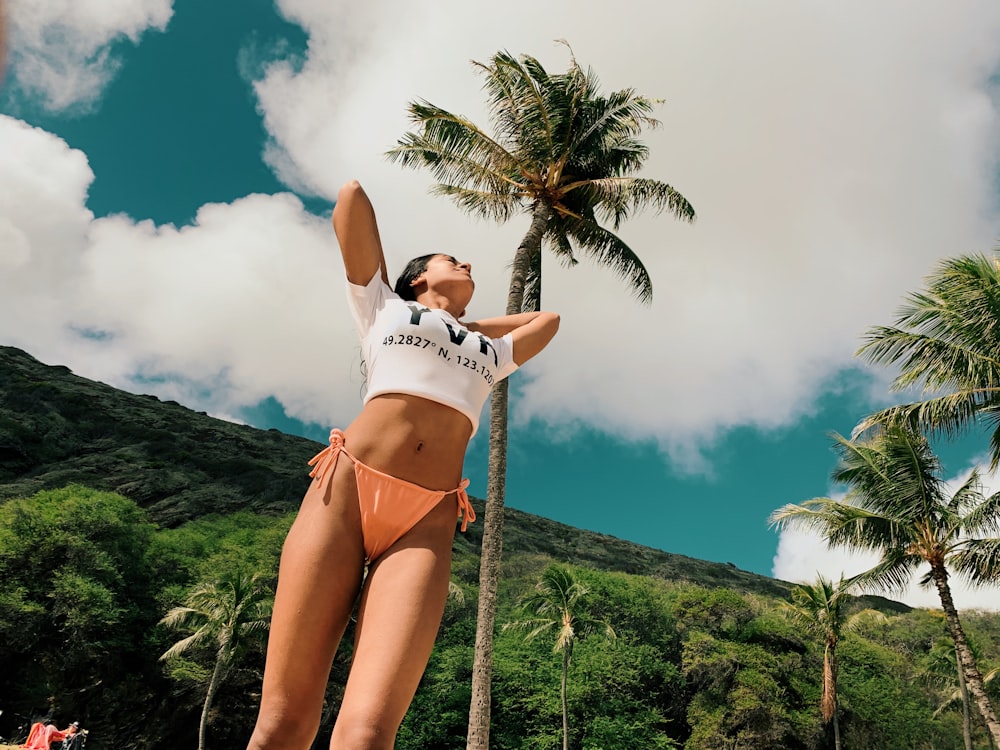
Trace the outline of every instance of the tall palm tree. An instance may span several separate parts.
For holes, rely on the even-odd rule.
[[[549,74],[534,57],[497,52],[488,63],[473,62],[484,78],[493,129],[491,133],[469,120],[423,100],[409,104],[409,117],[416,130],[403,136],[387,156],[407,167],[427,167],[438,181],[432,192],[452,198],[467,213],[502,222],[521,212],[530,216],[529,227],[513,256],[506,312],[512,314],[540,309],[543,244],[566,266],[577,264],[577,252],[589,256],[621,277],[643,303],[652,298],[652,282],[641,260],[625,242],[603,224],[609,223],[615,232],[631,214],[647,206],[690,222],[696,217],[691,204],[667,183],[634,176],[648,156],[648,148],[636,138],[645,129],[660,125],[651,115],[656,102],[627,89],[602,95],[594,72],[582,69],[573,56],[566,73]],[[479,603],[468,738],[468,750],[486,750],[489,744],[490,686],[497,586],[501,553],[507,446],[508,381],[495,385],[491,398],[489,466],[480,577]]]
[[[944,260],[927,281],[926,289],[908,296],[899,311],[894,326],[871,327],[858,354],[874,363],[899,366],[899,373],[893,382],[893,389],[899,391],[919,386],[931,397],[921,401],[899,405],[873,415],[860,424],[855,434],[887,422],[903,420],[921,429],[955,435],[970,427],[980,418],[993,425],[991,451],[992,469],[1000,465],[1000,303],[1000,261],[995,257],[972,255]]]
[[[877,619],[885,619],[881,613],[870,609],[863,610],[847,616],[845,610],[849,597],[850,583],[841,578],[836,584],[819,574],[815,583],[797,585],[791,592],[791,602],[782,602],[782,610],[786,616],[810,630],[819,631],[824,641],[824,652],[821,699],[820,704],[821,714],[825,723],[832,722],[836,750],[841,749],[837,691],[838,669],[836,652],[842,633],[855,630],[864,623]]]
[[[259,576],[236,571],[214,581],[204,582],[196,586],[186,597],[183,605],[171,609],[159,622],[172,629],[193,632],[169,648],[159,659],[166,660],[184,653],[197,646],[210,645],[215,646],[215,663],[208,685],[199,726],[199,750],[204,750],[209,711],[218,688],[245,647],[254,639],[268,629],[273,605],[273,593],[261,580]]]
[[[982,536],[1000,532],[1000,492],[984,497],[977,471],[949,498],[942,476],[941,465],[924,436],[902,423],[885,425],[865,439],[852,441],[835,435],[839,461],[831,477],[849,488],[844,502],[823,497],[785,506],[771,513],[771,523],[780,527],[792,525],[818,531],[831,546],[880,553],[881,560],[871,569],[850,580],[861,587],[901,591],[920,567],[930,565],[920,580],[921,585],[935,585],[968,687],[995,741],[1000,743],[1000,725],[985,692],[983,680],[967,641],[950,591],[948,566],[972,584],[982,584],[1000,579],[1000,538]]]
[[[562,654],[561,698],[563,733],[563,750],[568,750],[568,713],[567,692],[568,670],[575,642],[600,630],[608,638],[615,638],[616,634],[610,625],[603,621],[589,618],[582,612],[582,604],[589,590],[576,581],[570,570],[561,566],[550,566],[543,574],[534,591],[521,599],[520,605],[525,614],[532,615],[528,619],[505,623],[502,630],[522,631],[526,633],[525,640],[530,641],[545,633],[555,631],[555,644],[552,652]]]

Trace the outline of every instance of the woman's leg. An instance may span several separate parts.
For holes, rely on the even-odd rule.
[[[271,622],[259,715],[248,750],[306,750],[315,738],[333,657],[348,622],[361,585],[364,556],[356,485],[352,462],[342,454],[332,478],[322,483],[315,481],[308,491],[283,547],[274,610]]]
[[[411,702],[434,645],[448,592],[452,545],[456,521],[456,500],[453,494],[447,496],[379,559],[370,569],[360,605],[352,666],[331,741],[332,750],[386,750],[392,748],[398,728]]]

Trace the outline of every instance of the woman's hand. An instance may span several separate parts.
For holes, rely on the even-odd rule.
[[[490,338],[499,338],[511,332],[513,343],[513,359],[519,366],[538,354],[551,340],[559,328],[560,316],[555,312],[539,311],[480,320],[465,324],[470,331],[480,333]]]

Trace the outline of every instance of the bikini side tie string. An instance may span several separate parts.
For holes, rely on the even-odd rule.
[[[476,521],[476,516],[468,496],[466,489],[470,484],[470,480],[466,478],[462,480],[459,487],[456,492],[458,500],[458,518],[462,519],[461,531],[466,532],[468,523]]]
[[[327,475],[331,476],[335,468],[345,441],[344,434],[340,429],[335,428],[330,431],[329,446],[325,448],[308,462],[308,465],[315,467],[310,471],[309,476],[322,482]]]

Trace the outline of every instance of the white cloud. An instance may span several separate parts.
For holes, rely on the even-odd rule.
[[[67,318],[63,300],[72,294],[79,267],[79,257],[92,216],[84,206],[86,193],[93,176],[85,156],[53,135],[12,118],[0,115],[0,216],[0,327],[3,341],[29,349],[35,341],[45,342],[53,352],[59,342],[65,343],[62,327]]]
[[[842,576],[850,577],[869,569],[877,563],[879,557],[871,553],[852,553],[843,549],[831,549],[819,534],[785,527],[780,534],[772,571],[774,578],[795,583],[814,583],[818,574],[835,581]],[[949,580],[955,605],[961,610],[971,609],[1000,611],[1000,586],[972,587],[953,573]],[[927,571],[924,565],[903,592],[870,590],[866,592],[882,595],[914,607],[941,609],[941,602],[935,587],[923,588],[916,585],[916,579]],[[989,474],[980,468],[984,494],[988,495],[1000,490],[1000,476]],[[971,467],[948,482],[952,492],[968,479]],[[830,495],[836,499],[843,499],[842,495]]]
[[[147,29],[164,30],[172,14],[172,0],[8,0],[11,69],[7,72],[15,85],[38,97],[45,107],[53,111],[90,106],[117,72],[120,63],[113,50],[113,43],[125,38],[135,43]]]
[[[335,419],[330,410],[339,408],[342,417],[353,412],[357,398],[357,357],[351,357],[352,347],[332,348],[328,342],[353,336],[350,322],[330,309],[341,301],[343,286],[335,272],[335,245],[326,221],[305,212],[299,200],[290,194],[248,196],[231,204],[212,204],[201,207],[193,224],[179,229],[115,216],[93,222],[83,260],[81,318],[96,329],[113,332],[113,338],[102,345],[128,355],[129,362],[118,364],[103,377],[117,380],[130,371],[153,377],[165,374],[186,380],[185,402],[200,401],[198,390],[211,390],[212,408],[229,412],[273,395],[283,403],[290,414],[303,419]]]
[[[413,13],[376,2],[364,6],[315,0],[284,0],[278,7],[310,32],[310,52],[301,67],[278,64],[255,86],[272,141],[267,157],[287,182],[330,198],[343,180],[356,176],[371,189],[392,267],[429,248],[444,248],[473,262],[480,283],[475,314],[493,313],[503,305],[505,264],[527,223],[522,219],[502,228],[463,219],[448,202],[427,196],[428,175],[403,172],[380,156],[406,130],[405,103],[419,97],[484,121],[481,82],[466,61],[485,60],[499,48],[534,54],[553,71],[566,68],[567,52],[554,38],[568,38],[579,60],[599,72],[607,90],[630,86],[667,101],[658,112],[666,127],[647,136],[652,155],[647,174],[669,181],[692,201],[700,215],[693,227],[662,217],[642,216],[621,233],[646,261],[657,289],[652,308],[639,308],[616,280],[584,263],[576,269],[546,268],[545,304],[563,313],[563,327],[552,347],[531,367],[535,376],[518,408],[556,423],[584,420],[621,435],[654,438],[693,468],[701,466],[697,447],[730,425],[782,426],[811,410],[815,396],[839,369],[856,365],[852,356],[866,327],[886,321],[904,293],[916,287],[941,256],[990,250],[1000,227],[994,183],[1000,120],[986,83],[1000,60],[1000,5],[970,1],[947,7],[903,3],[816,5],[775,1],[735,7],[727,3],[625,3],[633,23],[621,26],[622,4],[573,13],[568,2],[506,4],[493,10],[455,0]]]
[[[404,171],[381,158],[406,129],[405,104],[418,96],[484,121],[483,95],[469,59],[485,60],[498,49],[534,53],[550,70],[564,70],[569,57],[557,38],[569,39],[579,60],[599,72],[607,91],[630,86],[667,101],[658,111],[665,127],[647,135],[652,155],[646,175],[667,180],[691,199],[700,215],[693,227],[648,214],[627,225],[621,234],[647,262],[656,290],[652,307],[638,307],[618,281],[585,262],[573,270],[546,265],[545,305],[563,313],[562,329],[550,348],[530,366],[515,418],[542,417],[563,437],[583,422],[632,439],[654,439],[691,471],[709,471],[702,449],[730,425],[779,427],[811,411],[818,394],[847,366],[865,328],[887,321],[900,300],[943,256],[990,249],[1000,227],[994,183],[1000,124],[986,81],[1000,60],[1000,6],[984,1],[914,9],[910,3],[811,5],[774,0],[751,5],[630,2],[579,13],[565,0],[540,5],[521,0],[493,9],[452,0],[414,8],[384,3],[279,0],[280,11],[310,32],[306,59],[275,63],[255,88],[271,141],[266,157],[287,183],[329,198],[348,177],[360,178],[374,199],[391,269],[415,255],[439,248],[472,261],[479,286],[469,317],[495,314],[504,306],[506,264],[527,223],[522,219],[501,227],[465,219],[448,202],[427,195],[428,175]],[[205,205],[192,226],[176,228],[119,216],[94,221],[85,204],[92,175],[85,156],[53,136],[4,117],[0,121],[0,279],[3,340],[119,386],[134,376],[180,379],[174,398],[219,386],[221,402],[199,406],[226,414],[273,393],[297,416],[341,422],[355,409],[360,388],[356,339],[347,324],[333,233],[289,196],[249,196],[230,205]],[[15,1],[10,8],[21,33],[37,39],[58,19],[99,52],[115,37],[166,26],[170,3]],[[112,334],[98,338],[75,335],[69,327]],[[622,12],[638,21],[621,27]]]
[[[343,283],[335,268],[336,246],[326,220],[305,212],[299,200],[290,194],[248,196],[234,203],[202,206],[193,225],[178,228],[117,216],[96,220],[83,206],[93,176],[85,156],[51,134],[8,117],[0,120],[0,265],[0,342],[25,349],[46,362],[68,365],[80,374],[131,390],[149,391],[224,415],[274,395],[294,417],[333,423],[343,422],[356,411],[360,381],[358,349],[350,322],[341,313]]]

